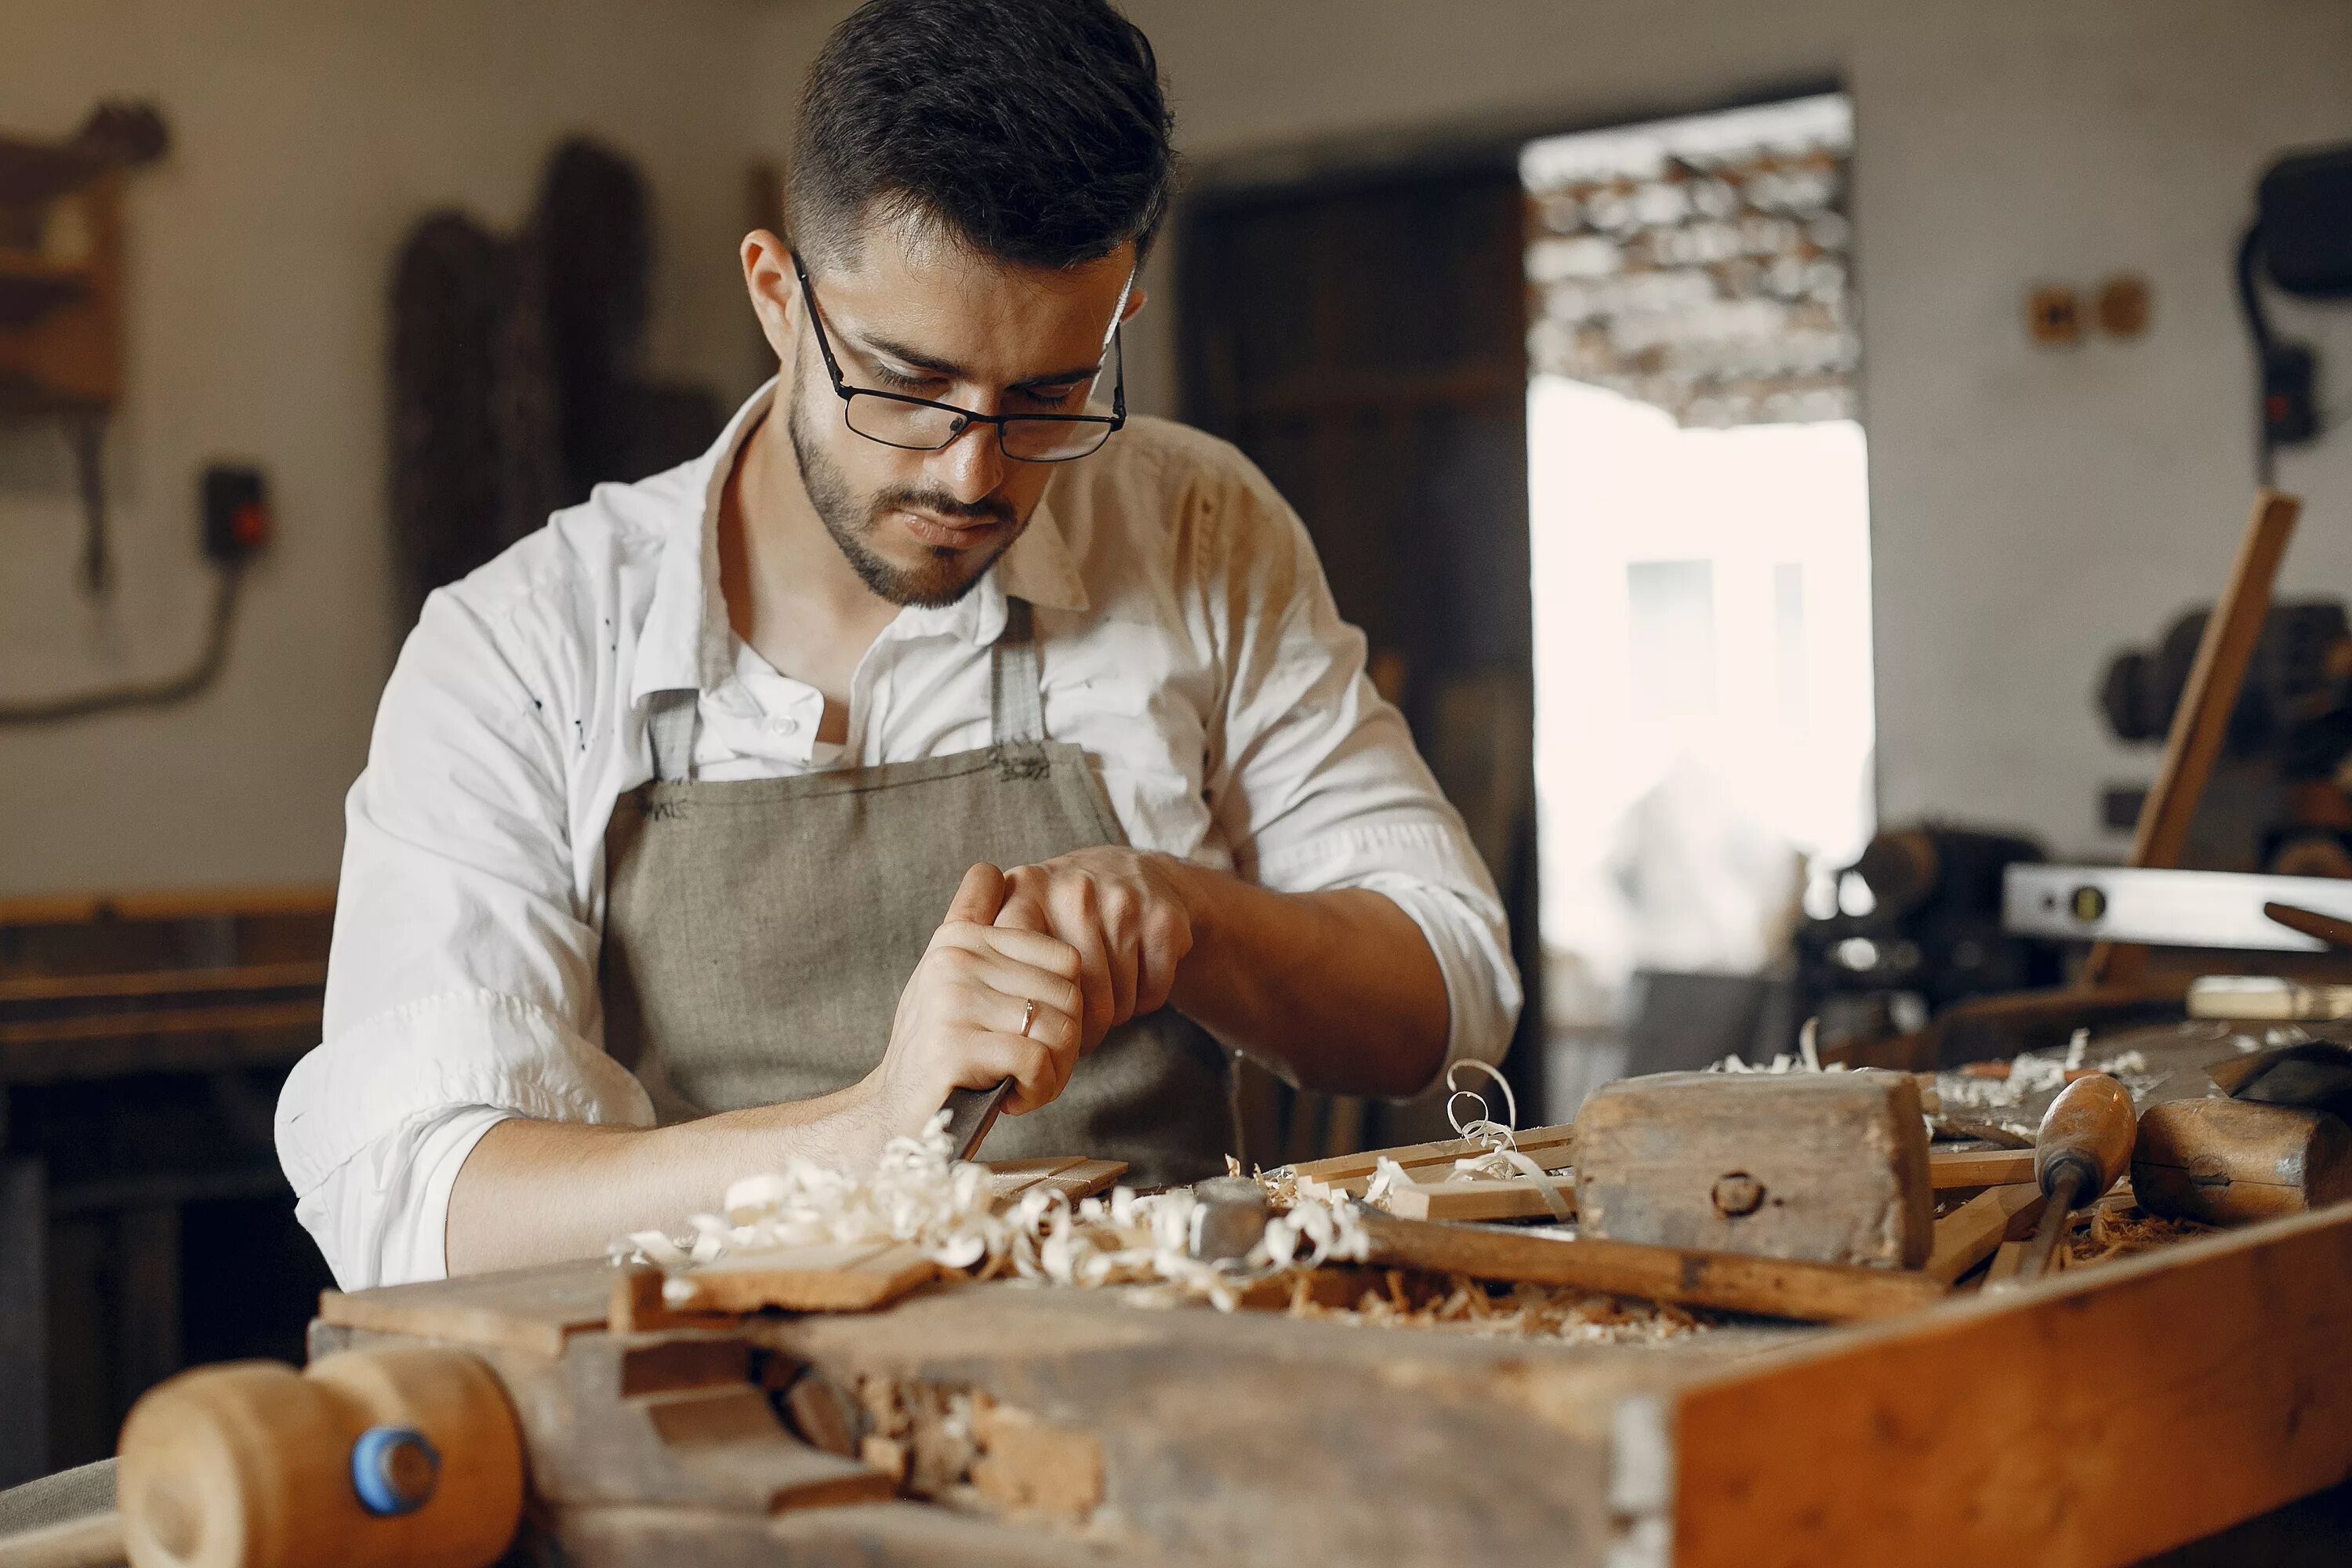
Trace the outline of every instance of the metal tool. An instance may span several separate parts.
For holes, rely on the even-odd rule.
[[[950,1093],[944,1106],[950,1117],[947,1128],[952,1159],[968,1161],[973,1159],[999,1113],[1003,1101],[1013,1086],[1014,1080],[1009,1078],[989,1089],[957,1089]]]
[[[2130,1092],[2115,1078],[2096,1074],[2069,1084],[2052,1103],[2042,1120],[2036,1141],[2035,1174],[2047,1205],[2015,1278],[2021,1283],[2043,1273],[2067,1226],[2067,1216],[2102,1196],[2131,1163],[2137,1124]]]
[[[2352,879],[2123,868],[2015,865],[2004,876],[2003,926],[2014,934],[2178,946],[2308,952],[2323,951],[2328,943],[2265,912],[2273,904],[2336,920],[2352,920]]]

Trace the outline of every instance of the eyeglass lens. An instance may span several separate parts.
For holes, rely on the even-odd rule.
[[[948,445],[962,433],[966,422],[949,410],[852,392],[846,405],[847,424],[855,433],[889,445],[913,450],[936,450]],[[1028,461],[1063,460],[1089,454],[1106,443],[1110,428],[1107,423],[1013,418],[997,426],[1003,449],[1007,457]]]

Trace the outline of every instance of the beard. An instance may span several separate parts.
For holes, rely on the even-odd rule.
[[[831,538],[868,590],[887,602],[903,606],[944,607],[962,599],[1020,535],[1022,522],[1009,503],[994,495],[966,504],[940,490],[898,486],[862,499],[807,430],[803,396],[796,385],[786,417],[787,431],[807,496]],[[885,558],[876,545],[889,514],[910,510],[940,517],[1013,523],[993,548],[984,551],[921,546],[925,559],[919,565],[902,565]]]

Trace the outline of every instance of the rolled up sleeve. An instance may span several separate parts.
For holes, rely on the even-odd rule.
[[[577,682],[553,659],[529,657],[496,615],[444,591],[429,601],[384,692],[366,771],[352,789],[321,1042],[297,1066],[279,1098],[277,1144],[301,1218],[345,1289],[441,1276],[446,1204],[459,1167],[483,1132],[506,1116],[649,1126],[655,1118],[642,1086],[594,1042],[598,937],[583,902],[568,827],[565,758],[550,717],[579,710]]]
[[[1455,810],[1443,796],[1396,709],[1379,696],[1365,674],[1365,637],[1339,616],[1305,527],[1255,468],[1239,463],[1234,482],[1197,499],[1206,516],[1198,529],[1208,623],[1218,640],[1226,690],[1208,795],[1240,873],[1282,892],[1365,887],[1392,899],[1423,933],[1446,983],[1450,1016],[1448,1059],[1500,1060],[1509,1041],[1523,997],[1500,899]]]

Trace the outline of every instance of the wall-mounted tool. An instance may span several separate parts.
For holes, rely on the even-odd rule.
[[[275,531],[263,473],[250,467],[215,465],[205,469],[198,483],[203,546],[217,573],[214,604],[202,647],[193,663],[173,676],[46,698],[0,701],[0,727],[56,723],[128,709],[170,705],[194,696],[209,687],[224,668],[235,620],[244,567],[251,557],[268,543]]]
[[[168,147],[169,134],[157,111],[146,105],[101,104],[73,136],[57,143],[0,137],[0,419],[58,419],[73,445],[86,524],[81,574],[88,592],[105,593],[111,576],[103,479],[103,443],[106,426],[121,391],[122,227],[121,203],[123,172],[159,159]]]
[[[2270,483],[2274,448],[2311,441],[2322,432],[2315,399],[2316,357],[2310,345],[2276,339],[2268,321],[2259,282],[2263,275],[2280,291],[2308,300],[2352,300],[2352,144],[2288,154],[2266,170],[2257,187],[2257,216],[2241,241],[2236,271],[2239,297],[2256,354],[2260,400],[2257,416],[2257,470],[2260,483]]]

